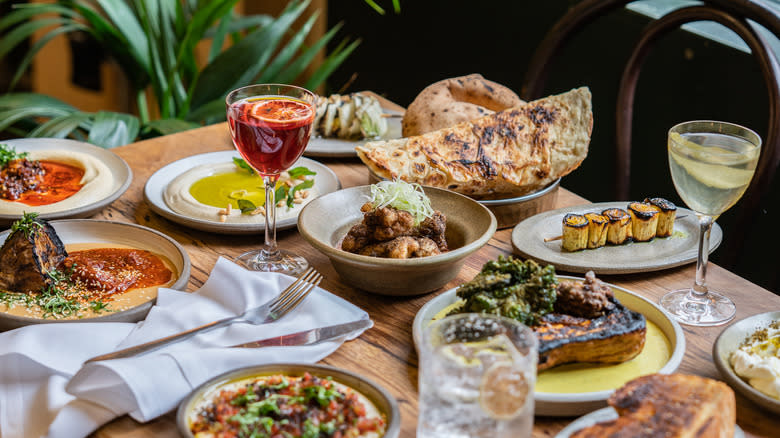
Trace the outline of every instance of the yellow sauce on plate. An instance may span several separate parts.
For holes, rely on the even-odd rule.
[[[231,172],[212,175],[200,179],[193,183],[189,190],[190,194],[200,203],[219,208],[225,208],[229,202],[233,208],[238,209],[238,199],[244,199],[250,201],[257,207],[265,205],[265,194],[263,180],[259,175],[250,173],[244,170],[238,170]]]

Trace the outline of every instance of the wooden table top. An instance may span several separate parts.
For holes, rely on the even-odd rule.
[[[355,304],[369,313],[376,325],[355,340],[347,343],[321,362],[358,373],[381,384],[397,398],[402,414],[402,437],[416,436],[417,414],[417,358],[412,339],[412,321],[418,309],[438,294],[473,278],[485,262],[512,251],[510,228],[498,231],[487,245],[469,258],[457,278],[436,292],[416,297],[388,297],[366,293],[343,284],[327,258],[312,247],[293,229],[278,232],[279,246],[303,254],[325,277],[321,287]],[[223,123],[120,147],[113,150],[127,161],[134,173],[132,184],[126,193],[95,218],[137,223],[160,231],[172,237],[186,248],[192,262],[192,275],[187,289],[192,291],[204,284],[219,255],[231,258],[261,245],[264,237],[260,234],[254,237],[218,235],[194,230],[167,220],[152,212],[143,199],[144,184],[152,173],[166,164],[191,155],[232,148],[227,126]],[[780,309],[780,297],[730,272],[711,264],[708,273],[708,283],[715,290],[723,291],[737,303],[737,320],[759,313]],[[656,302],[668,290],[690,286],[695,276],[695,265],[689,265],[653,273],[601,276],[605,281],[624,287]],[[711,357],[712,344],[724,327],[700,328],[684,326],[687,350],[679,371],[720,379]],[[139,424],[127,416],[119,418],[99,429],[91,436],[105,438],[177,437],[174,414],[170,413],[146,424]],[[737,422],[748,436],[775,436],[780,427],[780,418],[762,410],[737,393]],[[367,169],[357,158],[341,159],[317,159],[333,169],[345,188],[369,183]],[[535,417],[534,437],[552,437],[574,418]],[[562,188],[558,194],[556,208],[581,204],[588,201]]]

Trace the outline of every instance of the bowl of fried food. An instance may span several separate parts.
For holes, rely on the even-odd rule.
[[[402,296],[423,294],[439,289],[457,276],[466,258],[486,244],[497,228],[496,218],[487,208],[470,198],[451,191],[418,185],[396,180],[345,189],[325,195],[307,204],[300,213],[298,220],[299,233],[313,246],[328,257],[343,281],[359,289],[384,295]]]

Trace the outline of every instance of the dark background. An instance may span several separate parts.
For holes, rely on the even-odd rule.
[[[402,1],[401,14],[378,15],[361,2],[343,1],[328,2],[328,25],[344,22],[342,34],[362,38],[362,43],[330,80],[328,92],[372,90],[403,106],[407,106],[424,87],[441,79],[475,73],[508,86],[519,94],[527,67],[534,51],[546,33],[575,1],[517,2],[468,2],[459,1]],[[667,130],[679,122],[696,119],[724,120],[750,127],[765,139],[768,122],[768,97],[758,64],[751,55],[679,29],[664,38],[655,47],[646,62],[639,80],[635,101],[630,195],[633,200],[660,195],[684,207],[671,182],[666,153]],[[544,94],[555,94],[586,85],[593,94],[594,128],[588,156],[580,167],[562,180],[562,185],[594,202],[614,201],[613,177],[615,142],[615,104],[621,72],[641,31],[650,22],[650,18],[622,9],[600,18],[586,28],[569,43],[554,64]],[[717,220],[726,239],[745,239],[747,248],[733,271],[778,294],[778,274],[773,254],[780,241],[776,234],[778,190],[774,182],[771,196],[763,202],[764,209],[749,229],[735,229],[733,224],[739,203]],[[721,255],[717,249],[710,258],[717,263]]]

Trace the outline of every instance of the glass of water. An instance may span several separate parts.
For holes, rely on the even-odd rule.
[[[533,424],[534,390],[538,357],[538,342],[532,330],[518,321],[500,316],[465,313],[446,317],[432,323],[424,330],[420,347],[418,438],[448,437],[455,438],[464,437],[478,438],[531,437]]]

